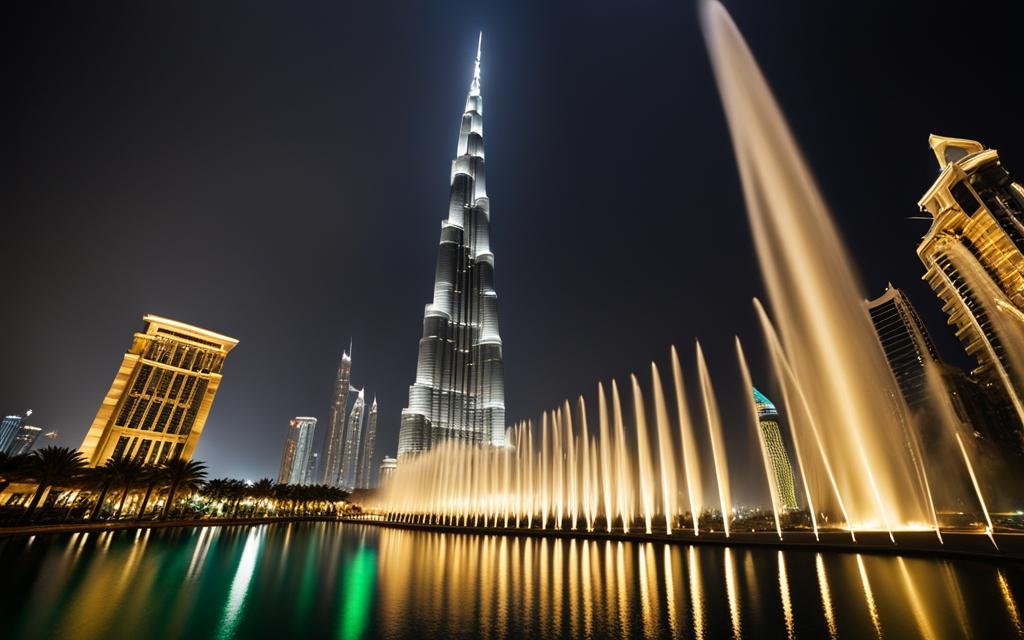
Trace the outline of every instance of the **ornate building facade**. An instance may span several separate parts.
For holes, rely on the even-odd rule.
[[[191,459],[204,427],[222,378],[221,372],[227,355],[239,342],[235,339],[173,320],[146,314],[144,330],[137,332],[80,448],[90,466],[101,465],[112,456],[128,455],[143,463],[157,464],[176,458]]]
[[[432,302],[426,305],[417,361],[416,378],[410,388],[408,406],[402,410],[398,449],[399,458],[428,450],[437,442],[454,439],[485,445],[500,446],[505,445],[505,408],[502,345],[498,327],[497,296],[494,286],[494,258],[489,241],[491,213],[485,186],[483,131],[483,103],[481,94],[480,49],[478,45],[475,69],[461,122],[456,157],[452,164],[448,216],[442,223]]]

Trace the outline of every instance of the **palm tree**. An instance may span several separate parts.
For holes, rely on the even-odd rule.
[[[165,480],[169,486],[168,495],[160,519],[165,521],[169,514],[176,495],[180,490],[189,492],[198,490],[206,476],[206,465],[198,461],[187,461],[183,459],[177,458],[165,462],[162,468]]]
[[[235,517],[237,512],[240,501],[244,498],[248,490],[246,483],[240,480],[231,479],[227,481],[227,497],[232,499],[232,507],[230,517]]]
[[[163,485],[165,477],[162,471],[161,467],[150,465],[145,468],[141,481],[145,483],[147,488],[136,515],[136,521],[140,520],[144,517],[146,509],[151,498],[153,491],[159,486]]]
[[[51,487],[64,485],[74,481],[83,471],[87,465],[85,458],[79,451],[66,447],[48,446],[29,453],[25,466],[25,477],[37,482],[37,488],[28,508],[22,517],[22,521],[27,522],[31,520],[44,493]]]
[[[123,508],[126,499],[131,490],[132,486],[140,482],[146,470],[145,466],[137,459],[125,459],[123,457],[115,467],[115,471],[118,482],[122,485],[123,489],[116,511],[113,517],[116,520],[120,518]]]
[[[227,478],[208,480],[202,490],[203,495],[210,503],[225,500],[232,495],[232,491],[231,484],[233,481]]]
[[[250,493],[256,501],[258,506],[262,502],[264,515],[266,514],[267,508],[267,501],[273,496],[275,483],[270,478],[265,478],[254,483],[250,489]],[[256,516],[256,509],[254,508],[252,515]]]
[[[99,495],[90,516],[90,521],[95,521],[99,517],[109,491],[118,479],[121,467],[129,462],[129,458],[123,453],[107,459],[102,466],[89,470],[89,484],[99,488]]]

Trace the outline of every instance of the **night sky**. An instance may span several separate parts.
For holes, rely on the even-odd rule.
[[[163,315],[239,338],[196,455],[218,476],[275,477],[288,418],[317,415],[321,436],[340,350],[354,340],[353,382],[379,397],[378,455],[395,454],[400,412],[413,379],[423,307],[430,300],[440,220],[446,215],[449,173],[479,30],[484,32],[483,79],[488,181],[510,420],[530,417],[582,392],[592,397],[596,380],[647,372],[652,357],[664,363],[670,343],[678,344],[693,379],[693,338],[701,336],[727,417],[739,400],[732,336],[743,336],[750,352],[761,348],[750,298],[763,293],[727,130],[692,1],[613,3],[234,3],[20,3],[6,12],[2,202],[2,281],[0,412],[34,409],[34,423],[60,432],[60,444],[78,447],[145,312]],[[1012,175],[1024,177],[1024,133],[1020,124],[1018,14],[1006,3],[970,2],[916,9],[897,3],[748,2],[727,3],[768,78],[821,185],[872,298],[890,281],[909,292],[947,360],[967,364],[914,253],[928,222],[908,219],[939,171],[927,144],[928,133],[974,138],[999,150]],[[770,388],[760,355],[754,355],[755,382]]]

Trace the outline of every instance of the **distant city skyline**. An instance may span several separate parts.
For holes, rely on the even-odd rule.
[[[389,15],[369,5],[346,12],[331,6],[315,19],[291,8],[213,6],[194,39],[179,36],[195,24],[168,10],[121,12],[104,6],[57,24],[40,6],[17,6],[22,37],[6,43],[26,66],[11,78],[13,146],[17,169],[4,193],[6,235],[17,238],[5,267],[5,292],[20,310],[0,318],[4,354],[0,402],[7,414],[31,405],[63,445],[78,446],[119,364],[126,333],[147,310],[241,338],[195,457],[209,462],[213,476],[269,477],[279,464],[281,424],[309,411],[326,426],[332,375],[351,334],[368,357],[358,380],[380,400],[379,443],[391,454],[412,374],[428,275],[409,275],[434,262],[439,212],[448,200],[449,160],[479,29],[485,33],[490,194],[497,205],[492,245],[499,260],[503,340],[516,348],[504,357],[510,421],[526,418],[579,393],[592,393],[597,379],[624,379],[671,343],[684,347],[699,334],[715,378],[731,386],[732,335],[755,336],[749,297],[762,294],[728,137],[691,5],[604,8],[588,5],[487,7],[458,2]],[[1004,70],[964,54],[935,63],[935,35],[952,24],[987,37],[992,59],[1014,59],[1012,20],[992,22],[983,5],[888,6],[885,20],[859,6],[829,17],[807,2],[758,3],[730,3],[799,138],[860,269],[866,298],[892,280],[914,300],[940,351],[958,366],[969,367],[912,250],[928,227],[915,204],[937,173],[925,140],[931,132],[980,140],[997,148],[1010,171],[1024,168],[1024,139],[1009,101],[977,99],[1004,81]],[[638,133],[637,114],[654,89],[671,116],[658,120],[657,135]],[[183,229],[203,230],[168,251],[159,269],[152,257]],[[754,381],[766,380],[764,360],[750,348]],[[885,168],[872,181],[853,178],[882,160]],[[937,100],[933,92],[958,77],[959,89]],[[887,63],[868,70],[866,55]],[[684,245],[679,238],[722,239]],[[695,313],[695,301],[716,313]]]

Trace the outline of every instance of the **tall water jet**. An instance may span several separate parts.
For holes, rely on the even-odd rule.
[[[601,455],[602,483],[603,508],[606,522],[606,528],[609,533],[613,530],[614,500],[612,490],[612,473],[613,469],[612,442],[610,434],[609,419],[605,394],[603,385],[599,383],[598,388],[599,432]]]
[[[622,415],[621,402],[617,385],[613,379],[612,384],[612,412],[615,428],[616,468],[617,509],[622,521],[623,532],[628,533],[632,518],[633,509],[632,502],[632,468],[626,446],[626,439]]]
[[[993,533],[994,529],[993,524],[991,519],[972,465],[959,433],[955,433],[955,437],[967,468],[987,524],[987,533],[993,545],[998,549]]]
[[[773,514],[778,537],[782,541],[782,534],[780,517],[781,507],[781,501],[774,471],[769,453],[761,427],[758,413],[753,398],[753,384],[747,363],[738,335],[735,339],[735,345],[741,373],[741,378],[744,391],[751,390],[746,394],[747,400],[747,411],[752,421],[753,429],[757,437],[773,507]]]
[[[730,530],[731,500],[726,455],[720,417],[709,373],[699,341],[696,346],[699,379],[701,388],[706,419],[711,443],[720,503],[721,512],[725,536],[729,537]]]
[[[677,494],[676,482],[675,480],[677,471],[673,452],[674,446],[671,433],[671,428],[665,399],[660,376],[657,366],[652,361],[651,370],[654,402],[658,436],[659,465],[661,485],[662,509],[664,513],[666,533],[671,534],[673,517],[676,511],[675,503]]]
[[[865,299],[830,215],[751,52],[725,9],[715,0],[705,0],[700,7],[703,29],[731,134],[759,262],[786,353],[812,412],[820,424],[828,424],[823,443],[835,465],[834,474],[843,491],[852,518],[861,526],[884,526],[891,530],[893,523],[921,522],[927,518],[924,494],[907,453],[907,418],[891,400],[897,392],[895,383],[861,300]]]
[[[652,457],[650,453],[648,431],[643,398],[638,381],[635,375],[630,375],[632,387],[638,458],[637,456],[641,501],[646,533],[651,535],[654,509],[654,489]]]
[[[676,348],[672,345],[670,352],[677,411],[677,420],[682,450],[682,457],[687,490],[688,504],[691,515],[694,535],[699,536],[699,515],[702,509],[703,492],[694,430],[687,403],[679,358]]]

